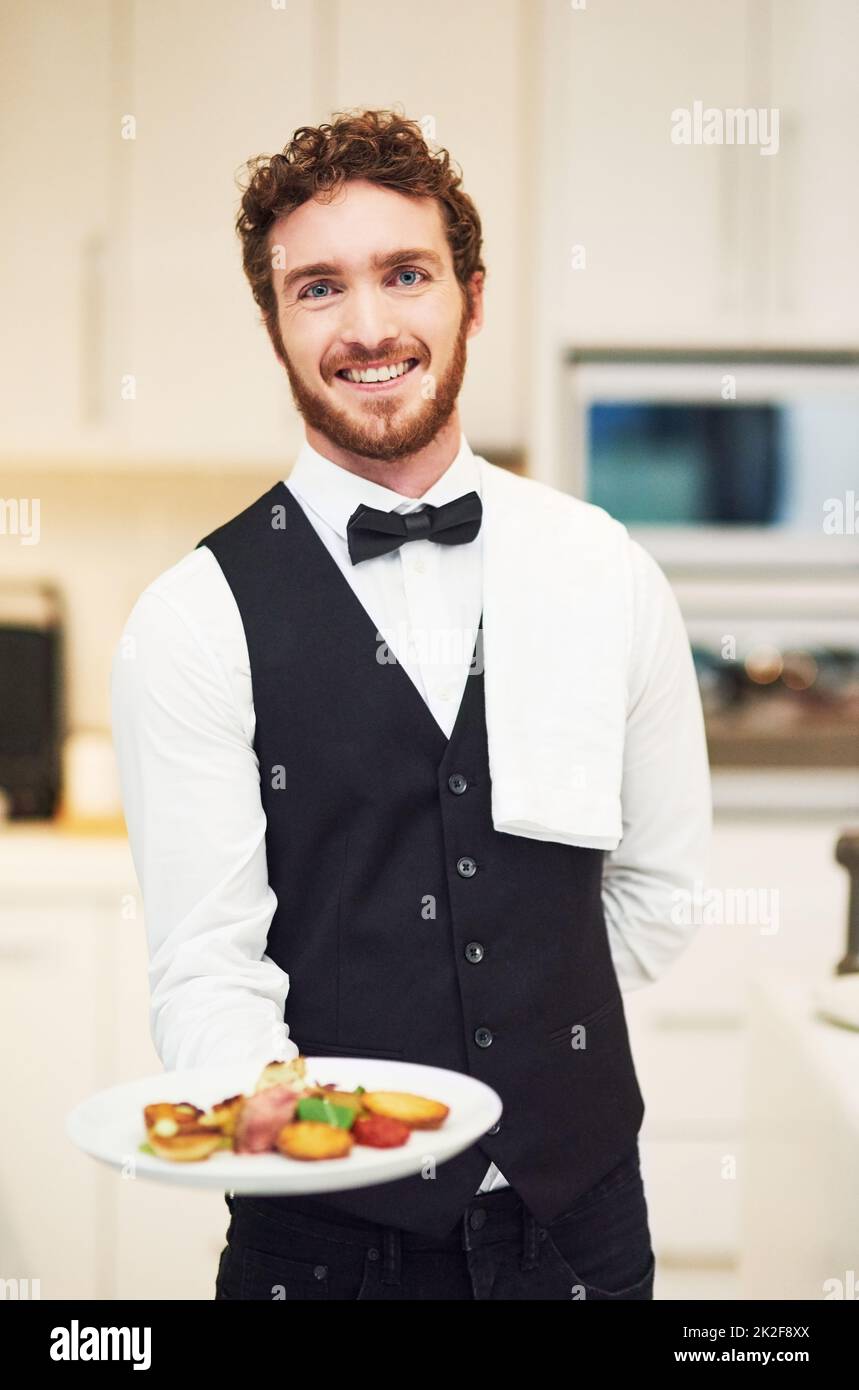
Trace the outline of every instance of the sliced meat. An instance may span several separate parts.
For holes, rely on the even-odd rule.
[[[242,1153],[259,1153],[274,1149],[276,1137],[282,1127],[293,1119],[300,1093],[287,1085],[274,1085],[247,1097],[239,1113],[235,1137],[235,1151]]]

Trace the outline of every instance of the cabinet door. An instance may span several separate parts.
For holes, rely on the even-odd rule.
[[[821,0],[810,6],[799,0],[779,0],[771,6],[772,101],[780,109],[781,135],[779,155],[768,162],[770,178],[766,208],[769,249],[767,337],[773,342],[809,346],[855,346],[859,327],[859,268],[856,255],[859,242],[859,159],[856,140],[859,127],[859,85],[856,78],[856,54],[859,49],[859,7],[854,0]]]
[[[726,0],[717,6],[690,5],[681,0],[654,0],[641,10],[621,0],[603,0],[583,8],[551,5],[544,57],[561,95],[551,128],[545,132],[545,200],[556,229],[546,290],[554,286],[557,336],[565,343],[705,344],[739,340],[746,329],[743,287],[742,173],[748,157],[767,162],[746,146],[672,142],[672,112],[695,106],[724,108],[746,106],[746,0]]]
[[[740,1203],[747,1178],[744,1159],[750,1119],[747,1074],[749,1050],[749,1000],[757,979],[782,971],[800,980],[827,979],[844,949],[848,879],[832,855],[842,825],[835,818],[737,816],[717,817],[711,868],[702,905],[714,916],[695,928],[687,948],[658,982],[627,994],[624,1000],[635,1064],[646,1105],[642,1137],[651,1155],[653,1229],[661,1255],[683,1261],[722,1260],[739,1254]]]
[[[99,1058],[109,1033],[102,1017],[109,980],[102,950],[104,931],[96,908],[85,903],[20,906],[20,900],[3,905],[0,914],[0,1004],[4,1049],[3,1087],[4,1141],[0,1148],[0,1272],[5,1279],[39,1280],[41,1299],[74,1299],[104,1297],[110,1258],[109,1172],[99,1163],[73,1146],[65,1131],[67,1113],[101,1086]]]
[[[319,116],[313,92],[314,10],[311,0],[291,0],[286,6],[249,5],[243,0],[149,0],[132,6],[118,79],[124,110],[135,117],[123,146],[126,258],[117,288],[124,301],[127,335],[115,366],[117,377],[124,377],[123,435],[127,449],[146,458],[242,464],[291,459],[302,432],[282,366],[277,363],[244,275],[234,223],[240,201],[236,178],[249,157],[281,151],[296,127]]]
[[[213,1299],[219,1254],[224,1244],[229,1212],[222,1193],[196,1190],[137,1179],[133,1174],[111,1174],[115,1239],[110,1296],[121,1299]],[[116,927],[115,995],[117,1028],[112,1081],[121,1082],[163,1071],[150,1036],[148,955],[142,911],[137,894],[129,893],[123,902],[123,919]]]
[[[0,298],[3,304],[3,344],[0,359],[0,457],[78,455],[96,448],[106,433],[110,412],[106,372],[106,266],[108,226],[108,170],[113,140],[118,136],[109,119],[110,49],[110,0],[32,0],[0,8],[0,38],[4,67],[0,105],[4,136],[0,144],[0,180],[5,194],[0,235]]]

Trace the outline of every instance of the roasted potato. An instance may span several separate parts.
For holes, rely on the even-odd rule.
[[[286,1156],[297,1159],[314,1160],[345,1157],[350,1153],[353,1143],[351,1132],[347,1129],[316,1121],[296,1121],[286,1125],[279,1131],[276,1141],[277,1150]]]
[[[207,1159],[215,1150],[223,1145],[223,1137],[219,1131],[197,1127],[180,1126],[173,1120],[168,1117],[161,1117],[148,1131],[148,1141],[154,1152],[160,1157],[174,1161],[196,1161]]]
[[[173,1120],[179,1128],[196,1127],[203,1113],[200,1109],[187,1102],[175,1103],[165,1102],[151,1103],[144,1107],[144,1120],[147,1129],[151,1129],[159,1119],[168,1119]]]
[[[200,1114],[198,1122],[200,1126],[217,1130],[223,1135],[231,1136],[235,1133],[239,1112],[245,1099],[243,1093],[217,1102],[211,1109]]]
[[[449,1107],[440,1102],[419,1095],[396,1091],[365,1091],[361,1097],[363,1109],[370,1113],[402,1121],[413,1129],[430,1130],[439,1128],[449,1113]]]

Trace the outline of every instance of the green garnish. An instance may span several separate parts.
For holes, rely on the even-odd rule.
[[[320,1095],[300,1098],[296,1107],[297,1119],[326,1123],[346,1129],[350,1129],[356,1117],[356,1108],[350,1105],[339,1105]]]

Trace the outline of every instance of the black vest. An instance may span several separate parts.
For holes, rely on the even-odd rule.
[[[390,660],[370,618],[287,487],[280,481],[251,506],[199,543],[212,549],[236,600],[249,650],[269,879],[278,903],[269,931],[267,953],[290,977],[285,1014],[291,1037],[305,1054],[402,1059],[467,1072],[496,1089],[505,1107],[498,1126],[465,1152],[438,1166],[434,1174],[314,1198],[314,1206],[435,1237],[451,1231],[493,1161],[541,1224],[548,1226],[634,1147],[644,1112],[601,903],[602,851],[496,832],[492,822],[482,663],[473,661],[451,739],[447,739],[403,666]],[[294,1199],[261,1198],[274,1209]]]

